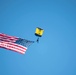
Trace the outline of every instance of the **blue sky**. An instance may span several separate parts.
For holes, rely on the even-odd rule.
[[[35,29],[36,27],[40,27],[44,29],[44,33],[42,37],[41,36],[40,41],[37,45],[37,43],[32,44],[27,50],[25,55],[21,55],[21,54],[4,49],[1,48],[0,51],[0,75],[76,75],[76,1],[74,0],[0,0],[0,31],[1,33],[5,33],[10,35],[19,37],[24,38],[30,40],[35,40],[38,38],[34,35]]]

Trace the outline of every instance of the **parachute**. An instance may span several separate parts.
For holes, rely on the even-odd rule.
[[[37,37],[37,42],[39,42],[39,37],[42,37],[44,30],[41,28],[37,27],[35,33],[35,34],[38,38]]]

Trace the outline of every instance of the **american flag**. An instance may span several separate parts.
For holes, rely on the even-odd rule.
[[[21,54],[25,54],[26,51],[28,46],[33,43],[35,42],[33,41],[31,41],[24,39],[12,36],[10,36],[6,34],[0,33],[0,46],[1,48],[5,48],[9,50],[10,50],[21,53]]]

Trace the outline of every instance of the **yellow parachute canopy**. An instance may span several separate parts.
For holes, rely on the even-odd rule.
[[[41,37],[44,31],[44,30],[38,27],[37,26],[35,33],[36,36]]]

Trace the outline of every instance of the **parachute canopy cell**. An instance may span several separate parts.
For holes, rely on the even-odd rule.
[[[36,36],[41,37],[43,34],[44,30],[38,27],[37,26],[35,33]]]

